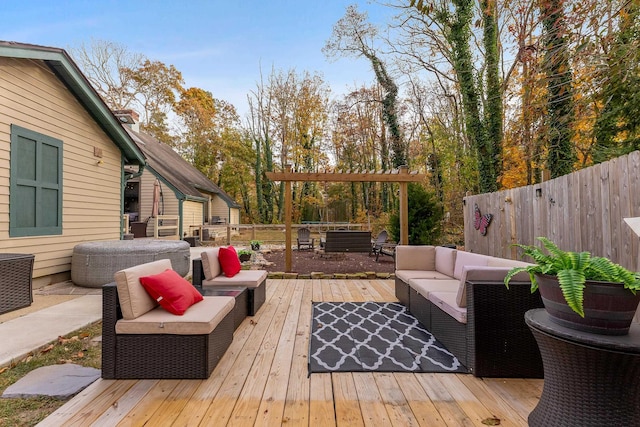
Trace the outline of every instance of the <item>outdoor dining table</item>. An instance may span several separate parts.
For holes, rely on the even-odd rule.
[[[531,330],[538,344],[543,362],[544,372],[544,382],[542,394],[538,404],[530,414],[528,419],[530,427],[577,426],[640,426],[640,324],[633,324],[628,335],[616,336],[589,333],[567,328],[553,322],[545,309],[536,309],[525,312],[525,321]]]

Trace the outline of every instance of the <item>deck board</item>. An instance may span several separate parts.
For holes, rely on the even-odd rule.
[[[312,287],[309,280],[304,285],[299,315],[297,321],[297,326],[295,334],[295,340],[293,352],[293,359],[291,365],[291,373],[288,384],[283,419],[284,423],[296,425],[307,425],[309,422],[309,402],[310,380],[308,373],[309,333],[311,322],[311,313]]]
[[[392,373],[376,373],[374,376],[375,383],[380,391],[381,397],[389,415],[391,421],[391,425],[396,426],[419,426],[418,422],[413,413],[406,397],[399,386],[398,382]]]
[[[266,301],[256,316],[247,318],[235,332],[233,342],[208,380],[99,380],[65,404],[39,425],[45,426],[72,425],[125,426],[129,425],[188,426],[320,425],[325,426],[391,425],[406,426],[481,426],[484,419],[491,417],[499,418],[503,426],[526,426],[528,414],[536,405],[542,389],[542,380],[514,379],[483,379],[463,374],[364,373],[324,373],[308,375],[308,350],[311,325],[311,302],[316,301],[395,301],[393,280],[272,280],[268,282]]]

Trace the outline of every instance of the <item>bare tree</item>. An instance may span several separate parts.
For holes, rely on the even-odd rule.
[[[345,16],[338,21],[334,26],[331,38],[327,41],[323,51],[328,57],[343,56],[354,56],[358,58],[363,56],[370,61],[377,80],[385,92],[383,99],[383,116],[390,133],[390,142],[393,158],[393,166],[396,167],[407,164],[406,151],[402,139],[398,116],[398,87],[394,80],[388,72],[385,64],[374,47],[374,41],[377,35],[377,29],[367,21],[367,13],[360,13],[355,5],[351,5],[347,9]]]
[[[128,77],[122,74],[123,69],[137,69],[146,59],[142,54],[132,53],[123,45],[114,42],[102,40],[91,40],[89,45],[82,43],[79,47],[70,49],[71,54],[89,81],[106,103],[113,109],[123,109],[132,108],[137,103],[136,94],[132,91]]]

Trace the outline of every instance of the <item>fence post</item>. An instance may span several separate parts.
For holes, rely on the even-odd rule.
[[[229,245],[231,244],[231,225],[229,224],[227,224],[226,229],[226,244]]]

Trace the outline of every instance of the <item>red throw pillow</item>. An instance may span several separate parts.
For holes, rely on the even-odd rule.
[[[232,277],[236,275],[241,269],[241,265],[236,251],[233,246],[226,247],[228,248],[222,247],[219,249],[218,256],[219,262],[224,275],[227,277]]]
[[[147,292],[153,298],[165,309],[171,313],[178,315],[183,315],[188,308],[198,302],[203,300],[202,296],[191,283],[186,280],[173,270],[167,269],[162,273],[155,275],[140,277],[140,282]]]

